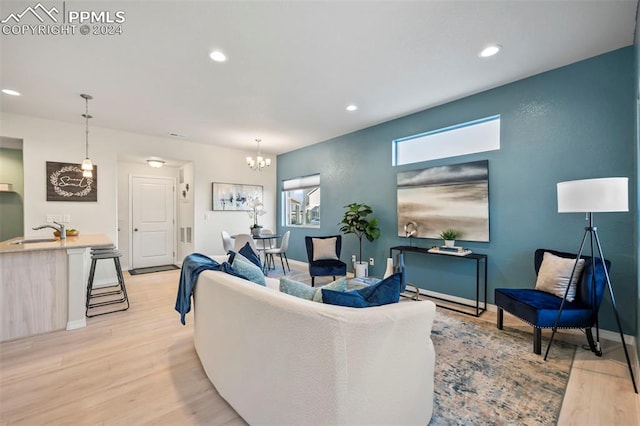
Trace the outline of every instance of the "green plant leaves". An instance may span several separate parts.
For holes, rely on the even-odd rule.
[[[378,222],[377,218],[368,218],[373,212],[371,207],[365,204],[356,203],[352,203],[344,207],[347,209],[341,222],[340,231],[344,234],[354,233],[358,237],[360,245],[360,258],[362,258],[362,236],[366,237],[368,241],[372,242],[380,237],[381,233],[380,229],[378,227]]]

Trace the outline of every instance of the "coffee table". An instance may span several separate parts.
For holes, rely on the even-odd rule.
[[[377,283],[381,281],[381,278],[375,277],[355,277],[347,280],[347,289],[357,289],[366,287]]]

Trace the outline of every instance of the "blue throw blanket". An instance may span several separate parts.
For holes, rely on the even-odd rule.
[[[226,262],[220,264],[208,256],[198,253],[194,253],[187,256],[184,260],[182,266],[178,289],[175,310],[181,314],[181,324],[186,325],[185,316],[191,309],[191,297],[198,277],[200,273],[206,270],[213,270],[222,271],[232,275],[244,278],[243,276],[234,271],[230,264]]]

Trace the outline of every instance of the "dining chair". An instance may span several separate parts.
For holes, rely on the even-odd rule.
[[[266,250],[274,248],[273,241],[275,240],[271,238],[261,238],[261,247],[257,248],[264,253],[266,267],[270,268],[269,259],[267,255]],[[274,235],[273,231],[267,228],[261,229],[261,236]],[[273,269],[275,269],[275,264],[273,264]],[[270,259],[273,260],[273,258]]]
[[[235,236],[234,245],[234,251],[239,252],[242,247],[248,242],[251,248],[255,252],[256,256],[260,257],[260,253],[257,248],[253,238],[250,234],[239,234]]]
[[[223,248],[226,254],[234,249],[234,244],[229,233],[225,231],[221,231],[221,235],[223,244]]]
[[[270,229],[265,229],[267,228],[263,229],[262,228],[261,235],[270,235],[274,234],[272,230]],[[265,241],[268,241],[269,249],[274,248],[273,245],[273,240],[271,239],[269,239]]]
[[[286,261],[287,267],[290,273],[290,268],[288,263],[288,259],[286,255],[286,252],[288,248],[288,244],[290,236],[290,231],[287,231],[282,238],[280,247],[268,249],[264,252],[267,257],[267,264],[271,263],[275,266],[274,255],[278,254],[280,258],[284,274],[287,275],[284,267],[283,256]]]

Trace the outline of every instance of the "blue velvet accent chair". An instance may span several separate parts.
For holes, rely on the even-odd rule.
[[[341,246],[341,235],[334,235],[330,236],[305,236],[305,242],[308,259],[308,265],[309,271],[312,281],[312,288],[315,284],[315,277],[320,276],[332,276],[335,281],[335,276],[345,276],[347,268],[346,264],[340,260]],[[335,259],[328,259],[314,260],[314,248],[313,239],[328,239],[331,238],[336,238],[335,249]]]
[[[498,288],[495,292],[495,303],[498,309],[497,314],[497,329],[503,329],[503,314],[504,310],[533,326],[533,349],[535,354],[541,354],[541,329],[554,327],[562,299],[549,293],[530,288],[526,289]],[[595,346],[591,328],[595,325],[598,311],[606,285],[606,279],[600,258],[595,258],[595,268],[593,258],[586,256],[581,256],[585,261],[583,271],[577,283],[576,296],[574,302],[565,302],[558,324],[558,328],[575,328],[584,329],[590,348],[595,352]],[[545,249],[539,249],[535,251],[534,262],[535,271],[538,275],[545,251],[560,257],[576,259],[577,255],[569,253]],[[592,281],[595,273],[595,298],[593,298]],[[605,260],[607,269],[610,270],[611,261]]]

